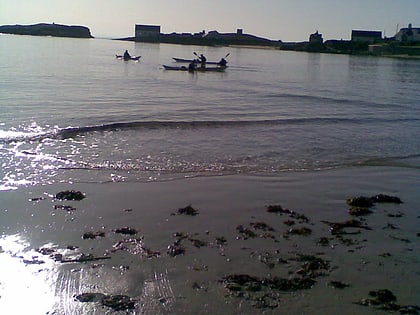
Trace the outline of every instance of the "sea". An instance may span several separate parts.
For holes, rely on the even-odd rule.
[[[103,39],[78,39],[9,35],[0,35],[0,190],[5,191],[36,185],[72,182],[100,183],[109,181],[130,182],[168,181],[200,176],[222,176],[236,174],[275,176],[282,173],[369,166],[387,166],[420,169],[420,64],[419,60],[284,51],[243,47],[209,47],[140,43]],[[162,65],[177,65],[172,58],[193,58],[202,52],[210,62],[226,57],[229,66],[224,73],[193,73],[163,70]],[[126,49],[133,55],[142,55],[139,62],[117,59]],[[69,178],[68,170],[78,169],[77,176]]]
[[[0,313],[34,314],[378,314],[382,306],[401,311],[417,310],[419,274],[418,188],[420,164],[420,61],[416,59],[309,53],[245,47],[208,47],[139,43],[106,39],[85,39],[0,35],[0,265],[5,267],[0,269]],[[293,278],[303,272],[298,258],[310,255],[332,267],[310,275],[317,278],[311,290],[255,292],[251,287],[245,291],[229,293],[222,277],[232,274]],[[360,229],[335,236],[330,228],[333,221],[348,223],[350,217],[345,199],[360,193],[368,196],[381,193],[397,195],[403,199],[402,205],[377,205],[369,216],[352,220],[361,224]],[[209,61],[228,60],[228,68],[223,72],[164,71],[163,65],[177,66],[172,57],[193,58],[203,53]],[[370,292],[390,289],[399,300],[385,305],[376,305]],[[60,190],[81,190],[87,197],[82,201],[63,201],[53,198]],[[110,299],[128,299],[135,304],[126,311],[103,303]],[[289,217],[266,212],[266,205],[286,206]],[[189,204],[199,211],[197,216],[184,216],[178,211]],[[127,49],[132,55],[141,56],[139,62],[117,59]],[[186,248],[176,257],[170,257],[171,249],[180,244]],[[135,229],[137,236],[116,233],[122,227]],[[259,236],[248,240],[240,231],[250,230]],[[331,279],[348,287],[344,290],[331,288]],[[90,295],[92,304],[79,302]],[[321,238],[330,245],[319,247]]]

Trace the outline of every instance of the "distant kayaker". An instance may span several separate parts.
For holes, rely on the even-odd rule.
[[[207,59],[206,58],[202,53],[199,58],[201,64],[201,68],[205,68],[206,67],[206,63]]]
[[[194,71],[196,67],[196,60],[194,60],[189,64],[188,69],[189,72],[194,72]]]
[[[129,50],[125,50],[123,57],[125,59],[130,59],[131,57],[131,56],[128,51]]]
[[[227,65],[227,61],[223,58],[222,57],[218,64],[220,67],[226,67]]]

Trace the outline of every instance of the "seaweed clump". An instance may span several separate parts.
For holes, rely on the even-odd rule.
[[[83,192],[72,190],[68,190],[66,191],[62,191],[56,194],[55,197],[56,199],[61,200],[74,200],[79,201],[85,198],[85,194],[81,193]]]
[[[139,232],[135,229],[130,227],[121,227],[123,228],[118,228],[114,230],[114,232],[119,234],[134,235],[138,233]]]
[[[376,203],[392,203],[399,204],[403,203],[401,199],[399,197],[382,194],[377,194],[377,195],[370,197],[361,196],[353,198],[347,199],[347,204],[351,206],[358,207],[363,207],[368,208],[372,207]]]
[[[309,218],[302,214],[300,214],[292,210],[283,208],[281,205],[270,205],[266,207],[266,211],[270,213],[277,213],[281,215],[285,214],[286,215],[297,220],[301,223],[307,223],[310,221]]]
[[[296,259],[300,264],[300,269],[295,272],[295,276],[288,278],[284,278],[276,276],[270,277],[261,277],[245,274],[233,274],[223,277],[221,281],[228,291],[230,295],[250,301],[254,307],[265,309],[278,307],[279,297],[279,292],[291,292],[310,289],[316,284],[315,278],[321,276],[320,270],[329,270],[329,262],[315,256],[309,255],[299,255]],[[283,264],[288,262],[282,259]]]
[[[94,302],[99,303],[103,306],[109,307],[116,311],[120,311],[131,310],[135,308],[136,301],[130,297],[125,295],[108,295],[100,293],[81,293],[74,298],[80,302],[86,303],[90,303]]]
[[[197,210],[190,205],[188,206],[183,208],[179,208],[177,212],[180,215],[184,215],[195,216],[199,213],[198,210]]]
[[[414,314],[412,315],[420,314],[420,307],[416,305],[404,305],[402,306],[396,303],[397,299],[393,292],[387,289],[382,289],[375,291],[370,291],[369,294],[370,298],[365,299],[361,299],[361,300],[354,303],[363,306],[369,306],[374,307],[381,310],[389,311],[393,312],[398,311],[402,314]]]
[[[103,231],[99,231],[97,232],[85,232],[82,237],[84,239],[94,239],[102,237],[105,237],[105,233]]]
[[[234,274],[223,277],[221,281],[232,296],[240,298],[244,298],[249,301],[250,301],[253,306],[260,309],[266,309],[268,308],[273,309],[278,307],[279,301],[278,291],[290,292],[312,288],[316,281],[309,278],[302,278],[298,277],[290,279],[275,277],[270,278],[262,277],[262,278],[245,274]]]
[[[372,229],[368,226],[361,223],[363,222],[356,220],[353,219],[341,222],[338,222],[320,221],[330,226],[330,231],[332,235],[353,234],[357,234],[361,232],[347,232],[343,229],[349,228],[353,228],[370,230]]]

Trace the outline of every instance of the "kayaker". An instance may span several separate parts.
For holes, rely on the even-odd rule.
[[[131,56],[128,51],[129,50],[125,50],[123,57],[125,59],[130,59],[131,57]]]
[[[194,60],[189,64],[188,69],[189,72],[194,72],[194,71],[196,67],[196,60]]]
[[[227,61],[223,58],[222,57],[218,64],[220,67],[226,67],[227,63]]]
[[[201,68],[205,68],[206,66],[206,60],[207,60],[205,56],[202,54],[201,54],[199,58],[201,64]]]

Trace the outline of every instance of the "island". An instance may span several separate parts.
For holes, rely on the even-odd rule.
[[[90,31],[88,27],[82,26],[71,26],[52,23],[53,24],[42,23],[31,25],[4,25],[0,26],[0,33],[11,34],[23,35],[44,36],[60,37],[83,38],[93,38]]]

